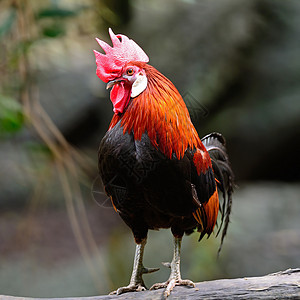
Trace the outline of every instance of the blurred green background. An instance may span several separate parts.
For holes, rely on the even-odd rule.
[[[68,0],[0,0],[0,294],[41,297],[86,296],[106,293],[129,282],[135,245],[131,233],[112,208],[104,208],[105,195],[98,194],[96,202],[91,194],[93,183],[97,175],[97,151],[99,142],[107,129],[112,115],[112,106],[104,84],[95,75],[95,61],[92,49],[100,49],[94,38],[98,37],[109,42],[108,27],[112,27],[115,33],[123,33],[135,40],[150,57],[150,63],[171,79],[184,97],[200,137],[215,130],[223,133],[226,138],[238,187],[235,192],[231,225],[220,258],[216,259],[219,239],[213,237],[198,244],[196,234],[183,239],[182,276],[196,281],[259,275],[300,266],[300,161],[299,157],[300,149],[300,2],[296,0],[168,0],[164,1]],[[145,266],[158,267],[161,261],[169,261],[172,256],[172,239],[170,231],[150,232],[145,255]],[[169,270],[161,266],[161,271],[144,277],[147,285],[167,279]]]

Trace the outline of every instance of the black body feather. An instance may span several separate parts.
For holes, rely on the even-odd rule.
[[[173,234],[181,236],[185,233],[189,234],[196,228],[201,231],[197,222],[192,215],[194,211],[201,207],[201,203],[206,203],[215,190],[216,186],[213,170],[209,168],[205,174],[198,175],[192,159],[195,150],[188,149],[182,159],[178,160],[174,154],[171,159],[167,159],[163,153],[153,146],[147,134],[143,134],[141,140],[135,140],[133,133],[124,133],[120,122],[107,132],[100,144],[99,153],[99,170],[106,192],[111,198],[116,209],[124,221],[131,229],[137,243],[147,236],[148,229],[171,228]],[[205,227],[205,218],[203,222]]]

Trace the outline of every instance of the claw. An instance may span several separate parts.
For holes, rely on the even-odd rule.
[[[162,262],[162,266],[163,265],[168,268],[171,268],[171,263],[169,262]]]
[[[160,268],[149,268],[143,267],[142,270],[142,274],[147,274],[155,272],[160,270]]]

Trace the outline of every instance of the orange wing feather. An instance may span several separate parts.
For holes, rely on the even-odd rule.
[[[205,209],[207,222],[206,227],[206,233],[211,234],[213,230],[216,223],[219,209],[219,200],[217,188],[213,194],[209,199],[209,201],[203,204]]]

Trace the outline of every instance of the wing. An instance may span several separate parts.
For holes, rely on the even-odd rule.
[[[191,167],[192,183],[195,189],[194,196],[198,198],[199,206],[196,211],[193,212],[193,215],[199,224],[198,229],[201,233],[199,240],[201,240],[206,233],[209,236],[212,232],[216,223],[219,208],[219,204],[218,193],[213,170],[210,157],[208,153],[202,144],[200,144],[200,147],[194,151],[189,153]]]

